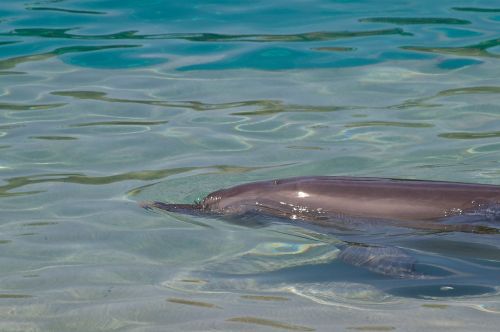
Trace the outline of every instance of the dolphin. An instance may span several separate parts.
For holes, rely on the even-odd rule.
[[[480,232],[482,228],[467,227],[463,223],[455,225],[443,222],[462,216],[500,217],[500,185],[495,185],[449,182],[359,177],[310,176],[263,181],[244,184],[212,192],[200,202],[192,204],[169,204],[161,202],[143,203],[144,208],[151,207],[173,212],[196,214],[206,214],[226,216],[240,216],[250,213],[266,215],[295,220],[300,220],[328,227],[351,222],[355,224],[366,221],[380,222],[400,226],[420,229]]]
[[[383,178],[319,176],[308,176],[253,182],[211,192],[202,200],[193,204],[173,204],[156,201],[142,203],[143,208],[198,215],[212,215],[227,218],[242,218],[247,215],[268,216],[297,223],[301,225],[314,225],[322,228],[342,230],[362,230],[365,224],[391,226],[442,232],[462,232],[500,234],[500,186],[496,185]],[[393,248],[385,248],[373,245],[348,243],[340,257],[357,266],[366,265],[376,271],[384,271],[384,274],[407,274],[412,271],[414,263],[409,257],[405,266],[401,271],[402,264],[389,261],[387,269],[374,266],[376,260],[372,259],[374,252],[380,257],[394,257],[401,262],[407,255]],[[398,272],[392,268],[397,265]]]

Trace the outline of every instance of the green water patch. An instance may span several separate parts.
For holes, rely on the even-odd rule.
[[[141,67],[145,67],[157,65],[164,63],[168,61],[164,56],[158,57],[143,56],[144,52],[143,50],[138,49],[133,51],[113,50],[109,50],[98,52],[94,52],[78,54],[73,54],[69,56],[65,56],[63,59],[66,63],[78,66],[105,69],[127,69]]]
[[[0,300],[5,299],[20,299],[31,298],[34,296],[23,294],[0,294]]]
[[[391,331],[395,330],[395,327],[391,326],[375,325],[367,325],[365,326],[357,326],[347,327],[347,330],[364,331],[377,331],[381,332],[384,331]]]
[[[25,127],[25,125],[23,124],[7,124],[6,125],[2,125],[1,124],[0,129],[4,130],[9,129],[11,129]]]
[[[228,322],[236,322],[248,324],[258,325],[268,327],[277,328],[292,331],[315,331],[315,329],[304,326],[296,325],[291,324],[283,322],[267,319],[255,317],[247,316],[242,317],[236,317],[225,320]]]
[[[433,103],[435,104],[427,103],[431,100],[438,98],[472,94],[496,94],[500,93],[500,87],[494,86],[477,86],[475,87],[469,87],[449,89],[443,90],[430,97],[426,97],[417,99],[413,99],[407,100],[400,104],[390,106],[389,108],[399,109],[414,108],[431,108],[440,107],[444,105]]]
[[[170,298],[166,300],[171,303],[186,305],[198,307],[209,308],[213,308],[222,309],[222,308],[214,304],[205,302],[188,300],[186,299],[174,298]]]
[[[349,52],[357,50],[355,49],[357,48],[349,47],[335,47],[331,46],[333,47],[322,47],[312,48],[312,50],[320,51],[333,52]]]
[[[69,126],[72,127],[80,127],[101,126],[142,126],[159,125],[168,123],[168,121],[167,120],[161,121],[142,121],[136,120],[138,121],[106,121],[96,122],[82,123]]]
[[[30,55],[20,56],[8,58],[0,61],[0,70],[11,69],[23,63],[30,62],[42,61],[58,56],[71,53],[92,52],[118,48],[130,48],[139,47],[142,45],[104,45],[102,46],[72,46],[57,48],[53,50],[48,52]]]
[[[55,141],[67,141],[76,140],[79,138],[68,136],[31,136],[30,139],[46,140]]]
[[[107,39],[117,40],[122,39],[145,39],[141,36],[136,35],[137,31],[125,31],[113,34],[103,35],[81,35],[69,33],[69,31],[75,30],[75,28],[21,28],[19,29],[15,29],[7,33],[0,34],[0,36],[15,36],[32,37],[53,38],[76,39],[96,40]]]
[[[499,46],[500,44],[500,38],[485,41],[475,44],[466,46],[458,47],[438,47],[416,46],[401,46],[400,48],[402,49],[414,51],[434,53],[455,55],[458,56],[467,56],[488,57],[492,57],[496,58],[500,57],[500,54],[496,54],[488,51],[488,49]]]
[[[321,147],[315,146],[303,146],[295,145],[291,145],[286,147],[289,149],[304,150],[314,151],[315,150],[317,151],[324,150],[326,149]]]
[[[285,297],[277,296],[272,296],[254,295],[242,295],[241,298],[244,299],[248,300],[265,301],[281,302],[285,301],[289,301],[289,299]]]
[[[182,279],[179,281],[186,283],[200,284],[204,284],[208,282],[206,280],[198,279]]]
[[[359,108],[355,106],[319,106],[287,104],[277,100],[250,100],[246,101],[212,104],[195,101],[176,101],[154,100],[143,100],[119,98],[108,97],[105,92],[95,91],[55,91],[50,94],[59,96],[68,97],[84,100],[93,100],[114,103],[141,104],[171,108],[181,108],[190,109],[196,111],[204,111],[243,108],[254,108],[250,110],[232,112],[231,115],[240,116],[268,115],[286,112],[331,112],[343,110],[347,110]]]
[[[11,242],[11,240],[0,240],[0,244],[7,244]]]
[[[102,15],[106,14],[106,12],[94,11],[84,10],[66,9],[54,7],[28,7],[25,9],[35,11],[52,11],[65,13],[72,14],[79,14],[98,15]]]
[[[44,221],[40,222],[32,222],[23,224],[23,226],[34,227],[47,226],[56,225],[59,223],[55,222],[47,222]]]
[[[177,68],[178,71],[207,70],[253,69],[262,70],[269,70],[273,71],[280,70],[304,69],[313,68],[339,68],[356,67],[372,65],[382,62],[382,59],[369,57],[358,57],[338,59],[332,58],[331,54],[324,52],[312,52],[285,47],[271,47],[267,48],[253,49],[248,52],[237,55],[212,62],[189,65]]]
[[[24,104],[4,103],[0,103],[0,109],[14,111],[40,110],[44,110],[62,107],[68,105],[65,103],[41,104]]]
[[[472,59],[448,59],[439,63],[438,66],[439,68],[444,69],[450,70],[457,69],[473,65],[475,65],[483,63],[483,62],[478,60]]]
[[[472,7],[452,7],[453,10],[458,11],[469,12],[488,13],[500,13],[500,8],[490,8]]]
[[[97,91],[55,91],[50,94],[59,96],[70,97],[83,100],[93,100],[114,103],[139,104],[172,108],[185,108],[197,111],[205,111],[221,109],[236,108],[253,106],[264,107],[275,104],[276,102],[268,100],[252,100],[248,101],[213,104],[204,103],[196,101],[176,101],[154,100],[140,100],[108,97],[106,93]]]
[[[12,71],[0,71],[0,76],[17,75],[21,75],[26,74],[26,72]]]
[[[435,57],[435,55],[422,53],[418,53],[405,51],[401,51],[397,50],[399,51],[387,51],[380,53],[379,58],[383,59],[386,61],[394,60],[398,61],[403,60],[424,60],[431,59]]]
[[[87,100],[85,99],[93,100],[114,101],[115,99],[106,98],[107,94],[103,92],[93,91],[53,91],[55,92],[51,92],[51,94],[59,96],[66,96],[73,97],[78,99]],[[131,102],[131,101],[124,99],[123,98],[124,102]],[[123,99],[119,99],[120,100],[115,101],[120,101]]]
[[[358,31],[324,31],[310,32],[295,34],[239,34],[235,35],[227,34],[205,33],[182,33],[160,34],[144,35],[138,34],[137,30],[124,31],[112,34],[98,35],[85,35],[70,33],[76,28],[22,28],[20,29],[15,29],[7,33],[0,34],[0,36],[24,36],[50,38],[79,39],[92,40],[113,40],[136,39],[178,39],[196,42],[303,42],[322,41],[361,37],[391,35],[401,35],[410,36],[413,35],[399,28]]]
[[[427,103],[425,102],[433,97],[430,98],[412,99],[404,101],[403,103],[398,104],[389,106],[388,108],[391,109],[409,109],[413,108],[428,109],[432,108],[441,107],[442,105],[443,104],[438,104],[434,103],[434,104]]]
[[[471,24],[471,22],[467,20],[452,18],[428,17],[375,17],[371,18],[363,18],[358,20],[359,22],[382,23],[386,23],[402,25],[428,24],[437,24],[458,25],[462,25]]]
[[[0,41],[0,46],[15,44],[15,43],[19,43],[19,41]]]
[[[495,138],[500,137],[500,131],[493,131],[489,132],[456,132],[442,133],[438,135],[440,137],[450,139],[478,139]]]
[[[0,61],[0,70],[3,70],[15,68],[17,65],[28,62],[43,61],[51,58],[56,56],[57,55],[49,52],[45,53],[30,55],[13,57],[1,60]]]
[[[350,123],[343,126],[349,128],[368,127],[377,126],[392,127],[415,128],[429,128],[434,127],[434,125],[429,123],[406,122],[401,122],[381,121],[368,121],[364,122],[358,122]]]
[[[244,116],[255,116],[270,115],[282,113],[299,112],[299,113],[306,112],[320,113],[341,111],[344,110],[349,110],[359,108],[354,106],[323,106],[301,105],[286,105],[281,102],[277,101],[272,101],[261,105],[258,109],[254,110],[233,112],[231,115]]]
[[[475,94],[500,94],[500,86],[477,86],[475,87],[469,87],[449,89],[441,91],[434,96],[435,97],[452,96],[458,95]]]
[[[480,32],[472,30],[466,29],[456,28],[444,27],[440,27],[442,28],[438,28],[435,30],[443,32],[448,38],[464,38],[478,36],[482,35]]]
[[[186,37],[182,38],[192,41],[215,41],[219,42],[224,41],[237,41],[260,42],[305,42],[322,41],[371,36],[394,35],[403,35],[410,36],[411,34],[401,29],[385,29],[381,30],[356,31],[322,32],[324,31],[295,34],[285,34],[281,35],[275,34],[235,35],[213,34],[200,34],[197,36]]]
[[[191,41],[204,42],[289,42],[311,42],[363,37],[389,35],[403,35],[408,36],[413,35],[401,29],[385,29],[381,30],[355,31],[347,31],[331,32],[327,31],[311,32],[295,34],[245,34],[239,35],[213,34],[205,33],[190,35],[176,34],[170,35],[169,39],[183,39]]]

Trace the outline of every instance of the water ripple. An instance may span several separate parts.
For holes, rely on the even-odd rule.
[[[500,131],[495,131],[491,132],[456,132],[442,133],[438,135],[439,137],[451,139],[476,139],[495,138],[500,137]]]
[[[196,111],[205,111],[255,107],[255,110],[233,111],[231,115],[241,116],[262,115],[269,115],[286,112],[332,112],[359,108],[356,106],[320,106],[285,104],[278,100],[252,100],[233,102],[209,104],[196,101],[177,101],[155,100],[144,100],[108,97],[107,93],[98,91],[54,91],[50,94],[58,96],[71,97],[83,100],[93,100],[114,103],[142,104],[146,105],[177,108],[187,108]]]
[[[379,126],[393,127],[414,128],[427,128],[434,127],[434,125],[429,123],[406,122],[401,122],[381,121],[369,121],[365,122],[353,122],[345,125],[345,127],[350,128],[366,127]]]
[[[131,48],[138,47],[141,45],[105,45],[101,46],[76,46],[60,47],[48,52],[41,53],[22,56],[18,56],[0,60],[0,70],[11,69],[16,67],[17,65],[28,62],[41,61],[49,59],[53,57],[59,56],[70,53],[93,52],[102,50],[122,48]]]
[[[138,120],[134,121],[104,121],[96,122],[80,123],[72,125],[70,126],[73,127],[81,127],[102,126],[142,126],[159,125],[168,123],[169,121],[165,120],[159,121],[145,121]]]
[[[0,46],[15,44],[15,43],[19,43],[19,41],[0,41]]]
[[[429,101],[445,97],[450,97],[463,95],[480,94],[500,94],[500,86],[473,86],[469,87],[464,87],[448,89],[442,90],[429,97],[425,97],[417,99],[411,99],[407,100],[400,104],[388,106],[391,108],[399,109],[414,108],[434,108],[438,107],[443,106],[442,104],[432,103],[434,104],[428,103]]]
[[[472,7],[454,7],[451,9],[458,11],[470,12],[485,13],[500,13],[500,8],[490,8]]]
[[[65,103],[41,104],[22,104],[4,103],[0,103],[0,109],[16,111],[37,110],[44,110],[56,108],[68,105]]]
[[[214,104],[210,104],[197,101],[176,101],[154,100],[141,100],[121,98],[116,98],[108,97],[105,92],[93,91],[54,91],[50,93],[59,96],[64,96],[71,97],[83,100],[95,100],[114,103],[142,104],[156,106],[178,108],[188,108],[197,111],[205,111],[219,109],[235,108],[251,106],[261,106],[266,107],[274,104],[277,102],[265,100],[255,100],[245,101]]]
[[[235,317],[227,319],[228,322],[237,322],[241,323],[259,325],[263,326],[277,328],[292,331],[315,331],[315,329],[309,327],[291,324],[274,320],[256,317],[245,316],[243,317]]]
[[[337,52],[347,52],[354,51],[357,49],[353,47],[346,47],[334,46],[330,46],[328,47],[317,47],[312,49],[318,51]]]
[[[86,10],[82,10],[66,9],[54,7],[26,7],[27,10],[40,11],[52,11],[65,13],[72,14],[84,14],[97,15],[101,15],[106,14],[106,12],[92,11]]]
[[[68,136],[33,136],[29,138],[35,139],[46,140],[65,141],[76,140],[79,138]]]
[[[69,31],[75,30],[75,28],[62,28],[58,29],[40,28],[21,28],[5,33],[0,33],[0,36],[27,36],[32,37],[55,38],[73,39],[96,40],[161,39],[179,39],[196,42],[303,42],[322,41],[371,36],[398,35],[409,36],[413,35],[399,28],[389,29],[358,31],[320,31],[295,34],[242,34],[238,35],[207,33],[178,33],[162,34],[140,35],[137,30],[124,31],[112,34],[102,35],[85,35],[69,33]]]
[[[423,24],[443,24],[460,25],[464,25],[471,24],[471,22],[466,20],[453,18],[419,17],[374,17],[372,18],[365,18],[359,19],[359,22],[385,23],[390,23],[395,24],[402,25]]]
[[[463,56],[491,57],[496,58],[500,57],[500,54],[493,53],[488,49],[494,48],[500,45],[500,38],[488,40],[475,44],[458,47],[440,47],[418,46],[401,46],[400,49],[408,50],[424,52],[445,54]]]

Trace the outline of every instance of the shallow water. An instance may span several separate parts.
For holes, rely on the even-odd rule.
[[[216,189],[256,180],[308,175],[338,175],[395,177],[500,184],[500,44],[498,33],[500,6],[491,1],[278,1],[138,1],[17,1],[2,1],[0,14],[0,331],[164,331],[168,330],[419,331],[496,331],[500,318],[500,241],[497,235],[449,233],[392,232],[376,228],[367,238],[373,243],[403,247],[417,259],[420,270],[433,278],[393,278],[337,260],[342,241],[334,235],[275,221],[266,227],[247,227],[217,219],[160,213],[139,208],[140,200],[191,202]]]

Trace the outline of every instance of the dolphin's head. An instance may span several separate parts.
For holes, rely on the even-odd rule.
[[[258,201],[258,197],[265,195],[261,188],[267,184],[264,183],[249,183],[225,189],[218,190],[209,194],[200,202],[196,202],[193,204],[185,204],[167,203],[156,201],[141,202],[140,205],[146,209],[157,209],[172,212],[195,215],[207,214],[234,215],[238,215],[243,214],[253,209]]]
[[[234,215],[243,214],[249,211],[255,210],[255,207],[259,205],[259,201],[265,200],[268,195],[272,194],[272,189],[274,186],[274,181],[265,181],[261,182],[258,182],[240,185],[233,187],[216,191],[209,194],[200,204],[203,211],[227,215]]]

